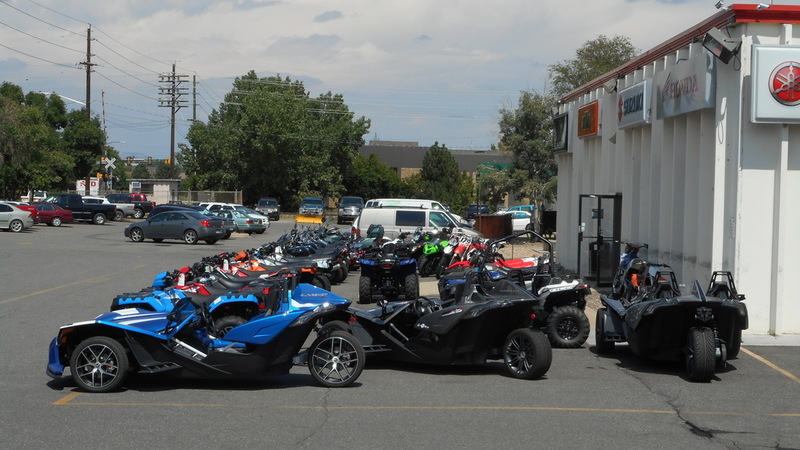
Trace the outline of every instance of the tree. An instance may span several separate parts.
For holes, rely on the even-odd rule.
[[[631,60],[637,55],[638,51],[632,44],[628,37],[616,36],[609,38],[600,34],[595,40],[588,41],[576,51],[576,58],[558,63],[549,66],[548,70],[552,80],[552,91],[556,96],[560,96],[598,77]]]
[[[0,198],[16,198],[27,193],[29,189],[51,190],[66,187],[75,182],[71,174],[74,166],[74,159],[64,151],[66,147],[59,132],[66,124],[62,119],[65,109],[63,102],[54,94],[47,98],[42,94],[29,93],[26,97],[19,86],[4,82],[0,87]]]
[[[140,163],[133,167],[131,171],[131,179],[148,179],[152,178],[150,173],[146,164]]]
[[[185,186],[196,189],[244,190],[245,203],[253,203],[261,196],[275,196],[288,208],[297,205],[303,196],[339,197],[344,191],[344,180],[353,169],[353,163],[371,122],[364,118],[355,119],[339,94],[326,93],[312,99],[301,82],[275,76],[261,79],[252,71],[235,80],[232,91],[225,96],[224,103],[210,114],[207,123],[194,122],[187,135],[190,146],[182,148],[177,159],[184,167],[188,177]]]
[[[478,168],[477,187],[479,194],[479,203],[486,204],[492,206],[502,203],[507,194],[513,189],[512,180],[513,167],[506,167],[500,168],[487,165],[483,165]]]
[[[458,164],[451,152],[444,146],[436,142],[428,150],[423,159],[421,171],[408,178],[404,182],[408,196],[436,200],[444,204],[450,205],[452,211],[460,211],[469,203],[475,192],[475,187],[470,178],[459,170]]]
[[[521,92],[516,109],[501,109],[499,126],[501,135],[500,144],[501,149],[513,152],[514,169],[510,171],[511,185],[518,198],[528,198],[539,204],[554,200],[554,181],[557,170],[553,149],[551,109],[556,103],[555,97],[534,92]]]
[[[345,191],[350,195],[359,196],[365,199],[376,198],[395,197],[402,194],[402,186],[401,181],[397,173],[388,166],[380,161],[376,154],[371,154],[368,158],[361,155],[357,155],[353,163],[352,169],[344,178],[344,183]]]

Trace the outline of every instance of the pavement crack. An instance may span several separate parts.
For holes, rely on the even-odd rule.
[[[322,421],[316,426],[312,428],[310,432],[298,442],[299,446],[306,447],[313,446],[313,438],[322,430],[323,430],[330,420],[329,398],[331,393],[331,388],[326,388],[320,400],[320,410],[322,411],[323,415]]]

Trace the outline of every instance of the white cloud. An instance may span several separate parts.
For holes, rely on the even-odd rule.
[[[201,80],[198,116],[202,120],[230,88],[233,78],[255,69],[262,77],[277,73],[304,80],[312,95],[330,91],[343,94],[351,109],[374,120],[369,139],[377,134],[380,138],[417,141],[426,146],[437,140],[451,148],[486,148],[496,141],[497,109],[515,101],[520,90],[542,89],[549,64],[573,57],[576,48],[601,34],[627,36],[643,52],[715,14],[714,0],[659,1],[653,0],[564,0],[556,2],[451,0],[432,1],[324,0],[270,1],[246,0],[118,0],[98,5],[96,1],[7,0],[0,4],[0,20],[40,39],[0,26],[0,58],[4,80],[19,84],[26,90],[54,90],[74,98],[84,98],[85,75],[80,71],[42,61],[22,53],[70,66],[85,59],[85,32],[89,21],[95,30],[98,72],[112,80],[94,76],[93,110],[99,114],[100,89],[105,91],[111,139],[127,141],[123,152],[163,156],[168,150],[168,123],[163,123],[167,111],[157,107],[157,73],[168,71],[175,61],[180,71],[195,75]],[[184,134],[189,125],[183,123],[178,130]],[[180,113],[190,119],[189,108]],[[151,82],[147,85],[128,75]],[[19,9],[44,21],[22,14]]]

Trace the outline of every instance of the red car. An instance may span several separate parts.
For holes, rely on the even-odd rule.
[[[53,226],[57,227],[61,225],[61,223],[71,223],[74,221],[72,211],[66,210],[55,204],[46,202],[35,202],[31,204],[38,210],[38,217],[40,222],[45,223],[49,226]]]

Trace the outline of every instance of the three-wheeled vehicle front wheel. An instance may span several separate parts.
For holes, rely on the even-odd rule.
[[[708,382],[714,376],[716,363],[716,345],[713,330],[707,327],[695,327],[690,329],[687,337],[686,360],[686,368],[688,377],[691,381],[700,382]]]
[[[503,350],[503,356],[506,367],[512,377],[524,379],[533,379],[540,378],[549,370],[552,360],[552,348],[548,339],[541,331],[533,330],[526,328],[521,328],[511,332],[507,338]]]
[[[71,375],[80,388],[88,392],[101,393],[113,391],[121,385],[127,376],[129,365],[128,357],[124,347],[117,341],[107,336],[94,336],[83,341],[76,347],[70,359],[70,365]]]
[[[359,377],[365,366],[365,354],[363,348],[357,339],[351,334],[338,330],[334,330],[321,335],[314,341],[309,349],[308,364],[310,373],[317,382],[326,387],[343,387],[351,384]]]
[[[605,335],[605,320],[608,313],[606,308],[599,308],[596,313],[596,321],[595,332],[596,350],[598,354],[608,354],[614,352],[615,345],[614,341],[610,341]]]

